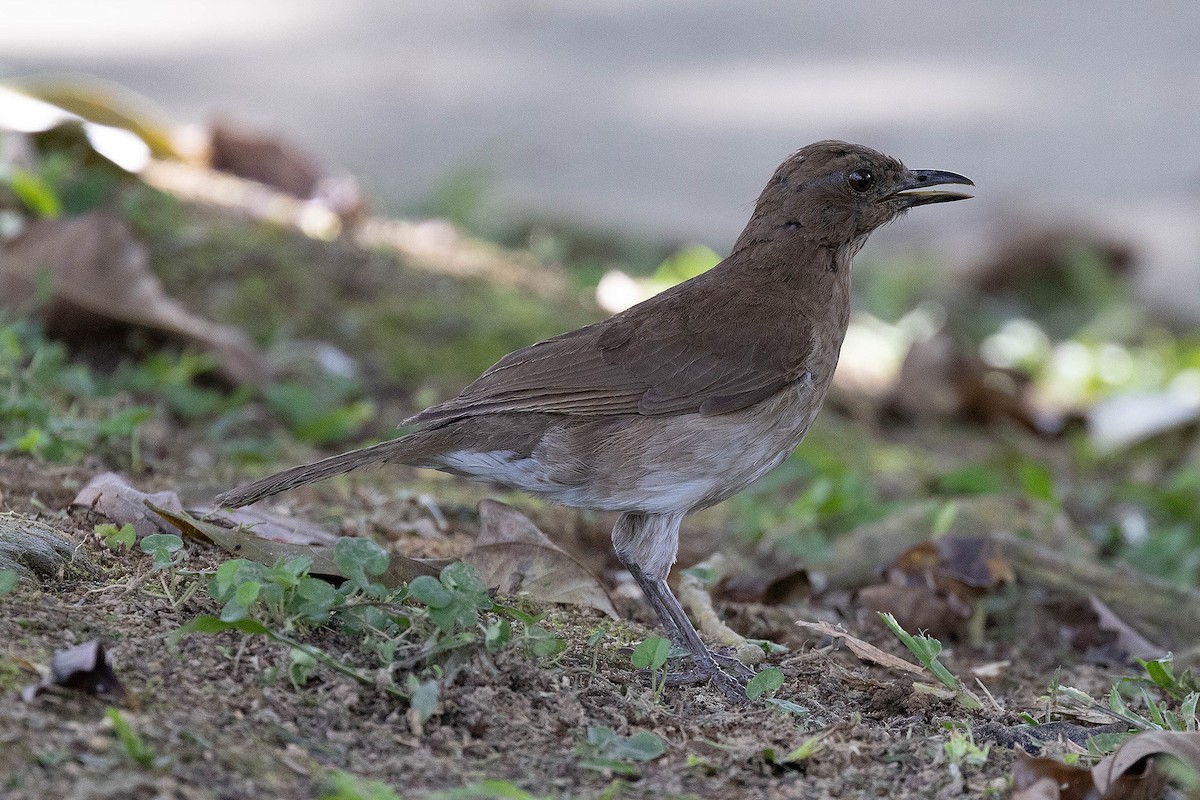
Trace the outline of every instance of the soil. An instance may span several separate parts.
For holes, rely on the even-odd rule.
[[[1059,659],[1072,656],[1036,637],[996,640],[1036,610],[1011,592],[1003,624],[981,648],[948,647],[942,658],[952,671],[970,681],[973,667],[1004,661],[985,683],[993,699],[978,713],[913,688],[913,677],[865,664],[827,640],[786,632],[790,652],[767,659],[787,676],[777,697],[808,709],[796,714],[762,702],[734,705],[708,686],[668,686],[659,697],[631,666],[628,650],[608,645],[593,650],[586,641],[598,627],[610,631],[607,641],[636,641],[654,633],[648,609],[616,592],[625,622],[615,623],[593,611],[567,606],[550,607],[544,624],[569,644],[559,660],[544,663],[515,645],[491,656],[481,647],[449,665],[436,713],[424,725],[398,700],[325,669],[300,688],[286,680],[287,648],[237,633],[183,638],[173,650],[166,637],[191,618],[218,610],[201,592],[181,601],[181,586],[151,571],[148,556],[108,550],[92,533],[94,521],[63,510],[92,469],[50,467],[21,458],[0,460],[0,488],[8,511],[36,514],[75,543],[77,556],[98,568],[91,579],[70,578],[67,572],[23,580],[0,603],[0,796],[13,800],[41,798],[203,798],[320,797],[335,769],[384,783],[406,798],[502,778],[540,798],[957,797],[1008,793],[1017,712],[1035,712]],[[56,689],[23,703],[19,689],[39,679],[32,667],[48,664],[54,652],[94,638],[105,641],[117,674],[130,694],[124,701]],[[590,726],[604,726],[623,736],[649,730],[665,743],[665,754],[650,762],[626,762],[627,775],[588,765],[586,742]],[[383,494],[369,484],[398,477],[376,472],[292,501],[308,514],[337,493],[348,519],[367,519]],[[743,630],[785,630],[787,619],[831,615],[832,607],[726,605],[721,612]],[[115,704],[158,758],[147,767],[130,760],[104,713]],[[984,765],[950,764],[944,746],[952,730],[977,730],[977,745],[992,745]],[[1061,682],[1103,692],[1111,679],[1092,666],[1067,664]],[[354,642],[338,631],[322,630],[314,642],[354,662]],[[595,543],[606,520],[571,514],[578,543]],[[215,549],[191,542],[191,568],[214,568],[223,558]],[[886,650],[905,656],[895,638],[869,627],[854,631]],[[470,539],[470,513],[452,517],[452,538]],[[818,738],[811,755],[788,762],[787,756],[812,737]],[[532,510],[547,527],[568,512]]]

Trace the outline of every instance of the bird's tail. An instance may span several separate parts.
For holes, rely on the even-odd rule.
[[[351,471],[362,466],[394,460],[404,460],[404,456],[412,449],[409,437],[403,437],[334,456],[309,464],[296,466],[227,491],[215,499],[219,507],[238,508],[279,493]]]

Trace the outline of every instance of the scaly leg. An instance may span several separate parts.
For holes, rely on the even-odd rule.
[[[693,672],[669,674],[666,679],[673,684],[710,680],[730,699],[745,701],[745,684],[755,673],[736,659],[712,651],[703,642],[677,599],[666,584],[665,575],[675,555],[679,523],[683,516],[624,514],[612,533],[618,557],[634,577],[674,643],[688,650],[693,660]]]

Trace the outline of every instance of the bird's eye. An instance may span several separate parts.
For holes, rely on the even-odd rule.
[[[869,169],[858,169],[848,174],[847,179],[850,186],[855,192],[861,193],[866,191],[874,184],[874,175]]]

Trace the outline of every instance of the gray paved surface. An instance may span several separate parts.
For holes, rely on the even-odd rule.
[[[1200,2],[983,2],[906,3],[541,1],[453,3],[382,0],[222,0],[188,3],[153,0],[0,1],[0,76],[48,69],[85,71],[121,82],[151,97],[176,119],[203,121],[216,111],[275,126],[362,176],[375,194],[396,208],[422,197],[450,171],[471,163],[494,170],[496,213],[549,215],[641,233],[704,240],[719,248],[729,246],[772,167],[792,150],[816,138],[847,137],[899,156],[912,166],[947,168],[970,175],[979,183],[979,199],[917,216],[875,238],[875,249],[927,240],[967,261],[990,231],[1026,220],[1096,219],[1139,242],[1149,269],[1144,284],[1148,297],[1200,316]]]

